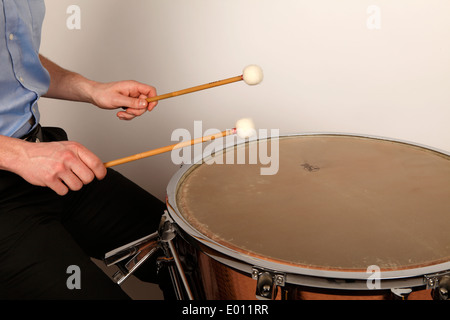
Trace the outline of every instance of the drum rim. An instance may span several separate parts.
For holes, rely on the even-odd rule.
[[[271,258],[267,259],[262,258],[261,255],[244,253],[224,245],[212,239],[201,233],[188,222],[183,216],[177,205],[176,199],[178,187],[186,173],[201,165],[202,160],[210,156],[208,155],[197,156],[191,164],[184,165],[172,176],[167,187],[167,192],[166,201],[169,215],[180,228],[194,239],[204,245],[220,253],[231,257],[251,266],[258,266],[265,269],[274,270],[278,272],[285,272],[294,275],[334,279],[367,280],[370,275],[366,270],[343,270],[311,267],[285,262]],[[262,138],[247,141],[243,140],[237,143],[227,143],[217,152],[222,152],[226,149],[254,141],[265,140],[301,136],[333,136],[363,138],[406,144],[410,146],[422,148],[427,150],[445,155],[450,157],[450,152],[442,150],[425,145],[404,140],[372,135],[332,132],[320,132],[318,133],[304,133],[277,135],[273,135]],[[380,280],[393,280],[407,278],[414,279],[413,282],[417,284],[417,277],[450,270],[450,260],[433,264],[418,266],[410,268],[404,267],[386,270],[380,270]]]

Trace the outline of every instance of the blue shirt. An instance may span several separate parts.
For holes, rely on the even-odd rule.
[[[35,127],[40,117],[37,103],[38,98],[47,92],[50,82],[50,76],[39,60],[39,51],[42,25],[45,13],[45,5],[43,0],[0,0],[0,130],[0,135],[15,137],[21,137],[34,128],[28,121],[34,117]]]

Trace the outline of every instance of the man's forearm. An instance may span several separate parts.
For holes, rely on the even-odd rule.
[[[41,62],[50,74],[50,85],[48,90],[44,97],[59,99],[92,103],[92,96],[91,92],[95,82],[87,79],[79,74],[62,68],[50,60],[41,55],[40,56]]]
[[[14,166],[18,164],[23,156],[23,151],[22,147],[25,142],[21,140],[1,135],[0,136],[0,170],[14,171],[15,167]]]
[[[123,108],[117,114],[117,118],[125,120],[130,120],[137,116],[142,115],[146,110],[150,111],[156,106],[157,102],[148,103],[145,98],[156,96],[156,89],[149,85],[130,80],[103,83],[90,80],[77,73],[69,71],[59,66],[41,55],[40,58],[42,64],[48,71],[50,75],[50,85],[48,90],[44,97],[90,103],[100,108],[109,110]]]

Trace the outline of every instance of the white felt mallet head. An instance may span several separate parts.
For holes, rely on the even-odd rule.
[[[243,80],[249,85],[255,85],[260,83],[263,79],[263,72],[261,68],[259,66],[255,65],[250,65],[246,67],[245,67],[243,71]]]
[[[243,139],[248,138],[252,136],[256,133],[255,131],[255,127],[252,119],[248,118],[244,118],[239,120],[236,122],[236,131],[238,136]]]

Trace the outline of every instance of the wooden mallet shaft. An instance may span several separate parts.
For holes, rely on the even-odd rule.
[[[213,82],[193,87],[173,92],[153,97],[149,98],[146,98],[147,102],[151,102],[169,98],[181,95],[198,91],[210,88],[228,84],[239,81],[243,80],[243,75],[233,77],[226,79]]]
[[[126,163],[159,154],[182,148],[196,144],[205,142],[237,133],[236,127],[219,133],[194,139],[163,147],[148,151],[140,153],[130,156],[114,160],[104,163],[106,168]]]

